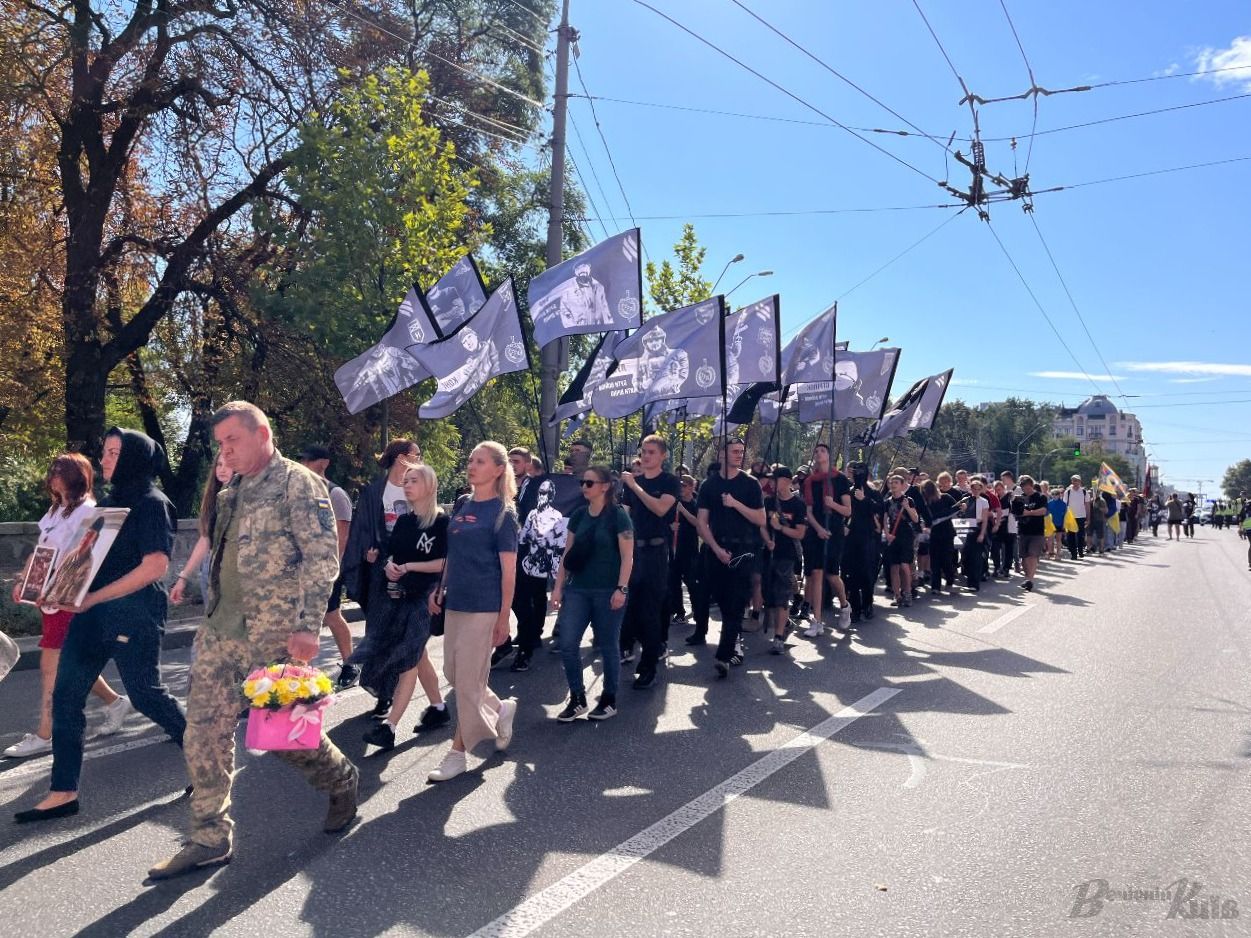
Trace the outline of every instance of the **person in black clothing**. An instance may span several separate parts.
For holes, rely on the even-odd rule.
[[[639,456],[641,473],[622,472],[623,505],[629,511],[634,530],[634,553],[628,599],[620,639],[623,664],[632,660],[634,642],[638,641],[642,648],[634,685],[635,689],[647,688],[655,684],[658,663],[664,650],[667,634],[666,589],[669,579],[669,558],[672,536],[670,525],[676,517],[676,505],[681,486],[677,477],[663,470],[663,463],[668,453],[667,443],[661,436],[652,434],[643,438]]]
[[[1036,489],[1033,478],[1024,474],[1020,479],[1022,494],[1012,499],[1011,512],[1018,518],[1018,531],[1019,547],[1026,579],[1022,586],[1027,591],[1033,591],[1033,582],[1039,559],[1045,547],[1045,517],[1048,511],[1046,496]]]
[[[876,581],[881,550],[881,495],[869,485],[867,468],[861,463],[851,463],[847,469],[851,476],[851,512],[847,528],[843,569],[851,609],[849,624],[854,625],[873,618],[873,586]]]
[[[800,560],[800,546],[806,530],[806,506],[801,496],[792,490],[792,471],[787,467],[779,465],[774,467],[770,476],[774,483],[774,494],[765,498],[767,562],[763,585],[766,626],[773,626],[773,635],[770,652],[779,655],[785,653],[785,637],[788,613]]]
[[[387,543],[384,569],[386,599],[371,604],[367,634],[349,660],[361,667],[360,686],[378,698],[392,701],[388,715],[363,736],[364,741],[388,751],[395,746],[395,731],[414,693],[419,666],[432,631],[427,599],[442,575],[446,556],[448,518],[437,505],[438,481],[432,468],[424,465],[409,467],[401,483],[410,511],[398,517]]]
[[[340,573],[348,598],[358,602],[368,621],[368,611],[371,599],[385,600],[384,554],[388,538],[400,514],[407,512],[407,504],[403,496],[402,481],[407,467],[423,463],[419,444],[409,439],[392,440],[377,461],[383,473],[362,489],[354,510],[346,547],[341,558]],[[423,688],[432,700],[437,699],[438,679],[432,664],[425,662],[420,676]],[[380,697],[371,716],[380,717],[390,712],[390,701]]]
[[[548,575],[530,575],[529,569],[547,569],[544,565],[535,565],[533,554],[543,550],[543,545],[533,543],[525,537],[527,518],[538,506],[540,490],[549,477],[544,472],[534,476],[530,471],[535,462],[527,449],[515,446],[509,453],[509,462],[519,479],[519,492],[517,501],[518,521],[522,534],[519,540],[516,582],[512,608],[517,620],[516,652],[510,667],[513,672],[528,671],[534,651],[540,644],[547,613],[548,597]],[[493,652],[493,662],[498,664],[497,655],[501,654],[502,647]]]
[[[139,432],[112,427],[105,437],[101,467],[112,489],[99,505],[130,510],[80,607],[60,606],[74,615],[60,659],[53,694],[53,755],[50,792],[35,808],[16,813],[18,823],[76,815],[86,719],[84,711],[88,695],[109,659],[114,660],[133,707],[159,725],[181,747],[186,726],[185,712],[160,680],[160,655],[168,604],[163,578],[167,572],[177,524],[173,506],[154,483],[165,462],[164,450],[154,440]]]
[[[944,579],[949,590],[954,589],[955,571],[955,531],[953,519],[958,512],[960,492],[951,487],[951,476],[944,472],[939,475],[939,485],[929,480],[921,487],[929,518],[928,525],[930,556],[930,591],[932,595],[941,595]],[[948,488],[944,491],[941,487],[944,482]]]
[[[722,624],[715,664],[719,677],[728,676],[730,666],[743,663],[737,647],[743,613],[749,597],[751,582],[742,567],[751,562],[760,549],[759,530],[765,523],[762,494],[758,481],[740,471],[746,448],[741,440],[728,440],[722,453],[723,467],[721,475],[708,479],[701,488],[698,505],[698,522],[700,535],[710,550],[704,573],[709,596],[718,603]]]
[[[693,601],[696,592],[699,563],[699,543],[697,525],[697,502],[695,494],[695,479],[688,474],[680,478],[680,492],[676,508],[676,516],[670,527],[676,534],[673,556],[670,565],[669,594],[669,607],[674,624],[687,619],[682,594],[683,584]]]
[[[883,534],[885,546],[885,560],[890,569],[890,583],[894,597],[893,606],[908,607],[912,605],[912,565],[915,548],[914,536],[916,527],[920,522],[920,516],[912,500],[906,495],[907,481],[901,474],[894,474],[888,481],[890,496],[886,503]]]

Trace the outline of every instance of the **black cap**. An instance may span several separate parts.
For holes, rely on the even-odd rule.
[[[775,465],[767,477],[776,479],[781,478],[793,479],[793,474],[791,469],[783,465]]]
[[[317,444],[310,444],[305,447],[301,453],[300,460],[304,462],[308,462],[320,460],[330,460],[332,457],[330,450],[325,446]]]

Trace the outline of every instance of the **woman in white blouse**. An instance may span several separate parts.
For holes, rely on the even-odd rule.
[[[74,547],[86,519],[96,506],[92,494],[94,473],[90,463],[82,454],[68,453],[57,457],[52,463],[45,480],[52,504],[38,524],[40,532],[38,546],[53,547],[57,552],[53,566],[58,566]],[[51,701],[61,650],[67,635],[72,613],[42,608],[42,632],[39,644],[41,681],[40,717],[37,730],[4,750],[4,755],[13,758],[26,758],[51,752]],[[117,733],[132,708],[127,698],[116,693],[101,675],[91,690],[104,704],[105,719],[96,735],[103,736]],[[19,601],[26,569],[14,585],[13,601]]]

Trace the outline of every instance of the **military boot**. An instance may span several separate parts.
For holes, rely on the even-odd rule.
[[[163,880],[172,878],[201,869],[228,864],[232,857],[232,851],[229,845],[209,847],[188,841],[177,854],[157,864],[148,871],[148,875],[151,880]]]
[[[358,802],[359,772],[354,767],[349,787],[331,793],[328,810],[325,820],[323,830],[327,833],[336,833],[345,829],[356,818]]]

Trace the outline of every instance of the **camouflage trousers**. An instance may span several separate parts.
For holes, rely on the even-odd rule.
[[[235,737],[240,712],[246,704],[241,692],[242,682],[254,667],[285,658],[287,633],[275,635],[270,640],[255,642],[224,636],[202,626],[195,639],[196,655],[191,671],[184,750],[189,778],[195,789],[191,795],[192,829],[189,839],[206,847],[231,846],[233,823],[229,813],[235,756]],[[351,787],[358,770],[324,734],[317,750],[276,751],[272,754],[298,769],[315,789],[331,793]]]

